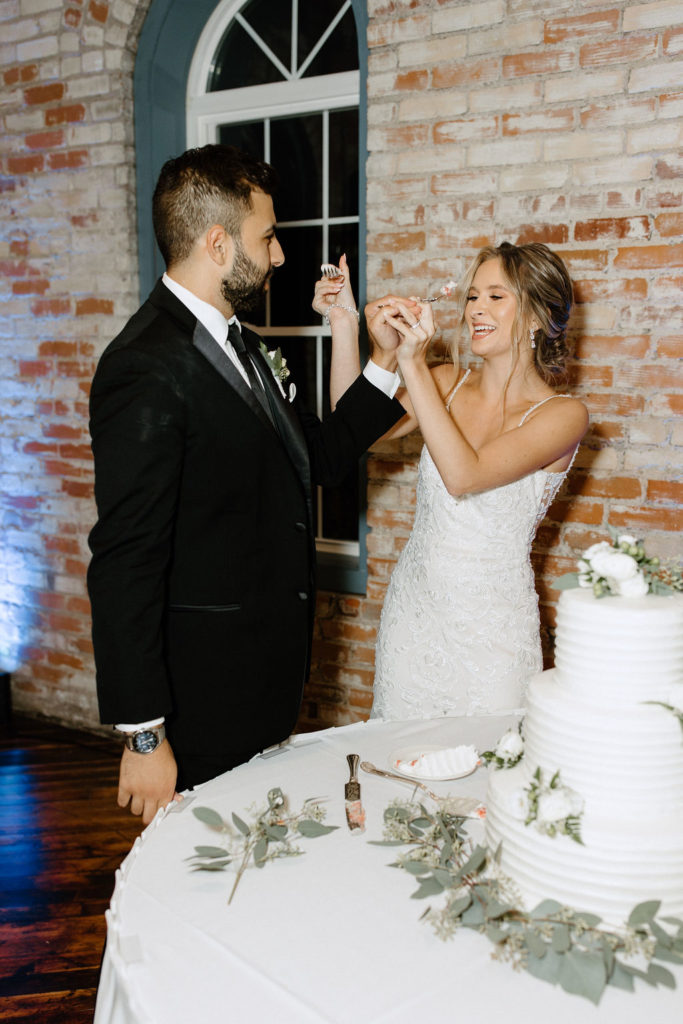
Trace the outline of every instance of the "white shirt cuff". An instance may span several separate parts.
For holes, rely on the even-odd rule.
[[[400,378],[398,373],[386,370],[369,359],[363,371],[363,375],[375,386],[383,392],[390,398],[394,397],[400,384]]]
[[[163,724],[165,720],[163,716],[158,718],[137,724],[124,723],[115,725],[116,729],[124,733],[133,733],[142,730],[155,727]]]

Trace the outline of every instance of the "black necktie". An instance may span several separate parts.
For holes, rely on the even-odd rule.
[[[273,417],[265,390],[248,353],[239,328],[234,320],[229,325],[228,338],[235,350],[242,366],[245,370],[254,395],[261,405],[272,423]]]

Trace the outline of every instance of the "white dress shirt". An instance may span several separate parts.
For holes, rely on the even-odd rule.
[[[228,356],[239,371],[248,386],[251,386],[248,376],[238,357],[233,345],[228,339],[229,327],[234,321],[241,330],[240,323],[236,316],[227,319],[217,308],[201,299],[164,273],[162,279],[164,284],[190,311],[202,324]],[[399,387],[400,379],[398,374],[384,369],[369,359],[363,372],[367,380],[392,399]],[[164,724],[164,716],[141,723],[117,723],[115,727],[119,731],[128,733]]]

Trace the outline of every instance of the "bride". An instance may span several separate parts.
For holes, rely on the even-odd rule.
[[[435,331],[431,304],[388,295],[365,306],[370,338],[393,342],[405,389],[397,394],[407,413],[386,437],[400,437],[419,427],[425,441],[419,465],[416,514],[412,532],[392,575],[379,625],[372,717],[393,720],[508,711],[523,706],[526,681],[542,667],[537,598],[529,554],[535,531],[565,478],[588,423],[587,409],[579,400],[554,389],[563,378],[567,354],[566,329],[572,302],[572,283],[561,259],[540,242],[518,246],[507,244],[481,249],[469,269],[461,294],[462,318],[480,365],[475,369],[460,369],[456,343],[453,347],[453,362],[429,368],[425,355]]]

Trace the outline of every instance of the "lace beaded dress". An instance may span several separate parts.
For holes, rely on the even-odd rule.
[[[509,484],[483,492],[454,497],[449,494],[425,445],[419,462],[416,513],[412,532],[393,572],[382,611],[378,634],[372,718],[399,720],[455,715],[495,713],[523,708],[527,681],[542,668],[538,605],[529,551],[537,528],[570,469],[554,474],[540,470]],[[447,409],[469,374],[468,370],[447,398]],[[526,411],[519,425],[544,402],[563,396],[553,395]]]

